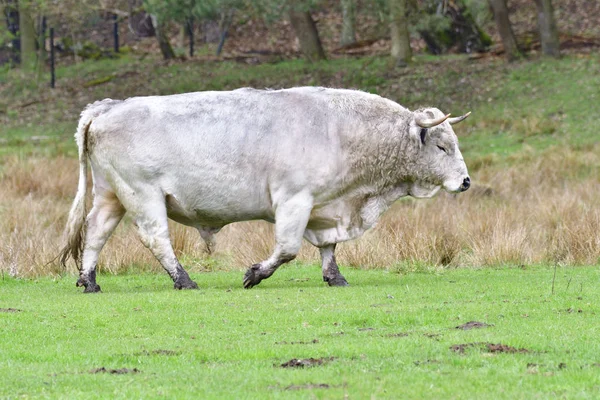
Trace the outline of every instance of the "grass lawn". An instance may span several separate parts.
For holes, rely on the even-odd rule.
[[[196,291],[174,291],[166,274],[98,276],[104,293],[84,296],[74,285],[75,277],[17,280],[6,277],[0,278],[0,398],[337,398],[487,398],[600,398],[600,290],[600,270],[596,267],[566,268],[549,268],[459,270],[401,275],[382,271],[342,270],[353,286],[346,288],[328,288],[320,280],[319,267],[296,264],[284,268],[252,291],[241,289],[242,272],[215,272],[191,275],[203,289]],[[294,359],[313,359],[314,366],[284,368],[280,365]],[[491,325],[469,331],[454,328],[472,320]]]

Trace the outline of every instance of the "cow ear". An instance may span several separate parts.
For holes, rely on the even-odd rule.
[[[425,145],[425,138],[427,133],[427,129],[425,128],[421,128],[420,133],[420,138],[422,145]]]

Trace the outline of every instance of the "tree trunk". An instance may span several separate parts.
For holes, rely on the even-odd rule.
[[[427,0],[425,6],[420,12],[427,14],[417,25],[419,33],[425,42],[429,51],[433,54],[440,54],[449,51],[461,53],[471,53],[485,51],[491,43],[491,39],[478,26],[470,10],[468,0]]]
[[[177,37],[176,43],[176,47],[181,49],[186,47],[185,39],[187,35],[187,23],[183,23],[178,26],[179,30]]]
[[[141,37],[150,37],[155,36],[155,33],[151,16],[143,8],[143,0],[128,0],[128,17],[127,19],[129,31],[138,38]]]
[[[397,66],[405,66],[411,61],[412,55],[412,51],[410,45],[410,37],[408,29],[408,25],[406,4],[406,0],[389,0],[390,18],[391,44],[391,56],[394,60]]]
[[[30,8],[28,2],[22,0],[19,4],[19,23],[20,45],[20,51],[21,67],[28,71],[34,72],[36,65],[36,37],[34,21],[32,17]]]
[[[554,12],[551,0],[535,0],[537,8],[538,20],[538,27],[540,34],[542,52],[544,55],[551,56],[556,58],[560,57],[559,41],[558,32],[554,16]]]
[[[42,78],[42,76],[45,71],[46,62],[47,58],[46,43],[46,18],[40,15],[38,23],[37,48],[36,76],[38,81]]]
[[[218,46],[217,45],[216,55],[220,57],[226,38],[227,40],[228,33],[234,16],[235,10],[234,8],[230,8],[230,9],[222,13],[219,25],[220,34],[220,38]]]
[[[164,59],[167,60],[175,58],[175,54],[171,45],[168,38],[165,33],[164,24],[154,15],[151,16],[156,37],[158,41],[160,49]]]
[[[340,44],[342,47],[351,45],[356,43],[356,16],[355,11],[356,7],[355,0],[341,0],[342,14],[342,28],[341,39]]]
[[[508,9],[506,4],[506,0],[488,0],[493,12],[496,23],[502,40],[505,52],[505,56],[508,61],[514,61],[522,56],[518,48],[517,44],[508,16]]]
[[[13,35],[11,53],[11,60],[13,65],[16,65],[20,63],[20,49],[19,26],[19,18],[16,0],[8,0],[2,3],[2,15],[6,17],[7,28],[9,32]]]
[[[315,23],[309,11],[298,11],[292,10],[290,13],[290,22],[299,41],[300,47],[306,59],[311,62],[322,60],[325,60],[326,58]]]

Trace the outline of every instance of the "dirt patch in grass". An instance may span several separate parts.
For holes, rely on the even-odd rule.
[[[306,342],[302,341],[295,341],[289,342],[285,341],[275,342],[276,345],[301,345],[314,344],[319,343],[319,340],[318,339],[314,339],[311,341]]]
[[[334,357],[312,358],[313,357],[305,359],[298,359],[294,358],[284,363],[280,364],[280,367],[285,368],[300,368],[318,366],[323,365],[335,359]]]
[[[431,360],[427,359],[429,360],[419,361],[414,361],[414,364],[417,366],[429,364],[438,364],[441,362],[438,360],[434,360],[436,359]]]
[[[466,323],[455,327],[457,329],[466,330],[482,328],[494,326],[489,324],[481,322],[475,321],[470,321]]]
[[[150,351],[145,350],[135,353],[134,352],[134,356],[148,356],[157,355],[172,356],[179,355],[182,353],[172,350],[159,349]]]
[[[450,349],[460,354],[464,354],[467,348],[479,348],[483,351],[491,353],[528,353],[531,351],[524,348],[518,349],[514,347],[500,343],[496,344],[487,342],[473,342],[475,343],[456,344],[451,346]]]
[[[435,340],[439,340],[439,338],[443,335],[436,333],[424,333],[423,336],[424,336],[431,339]]]
[[[0,308],[0,312],[5,313],[14,313],[21,312],[24,310],[13,308]]]
[[[484,346],[486,346],[488,351],[492,353],[528,353],[531,351],[530,350],[523,348],[518,349],[511,346],[506,345],[502,344],[496,344],[488,343]]]
[[[284,390],[302,390],[321,389],[328,389],[331,387],[329,384],[323,383],[318,383],[316,384],[310,383],[306,384],[300,385],[291,385],[287,386]]]
[[[99,367],[101,368],[96,368],[89,371],[90,374],[106,373],[111,374],[118,374],[116,375],[125,374],[131,374],[140,373],[141,371],[136,368],[131,369],[127,368],[113,369],[107,369],[104,367]]]
[[[547,376],[554,375],[555,372],[563,370],[567,368],[567,364],[564,362],[560,362],[559,364],[554,366],[545,364],[531,363],[527,363],[527,368],[526,372],[533,375],[540,374]]]
[[[387,337],[406,337],[410,335],[407,333],[399,332],[401,333],[395,333],[384,335]]]

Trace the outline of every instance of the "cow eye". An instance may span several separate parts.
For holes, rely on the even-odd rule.
[[[442,151],[447,154],[448,153],[446,149],[445,148],[438,145],[437,147]]]

